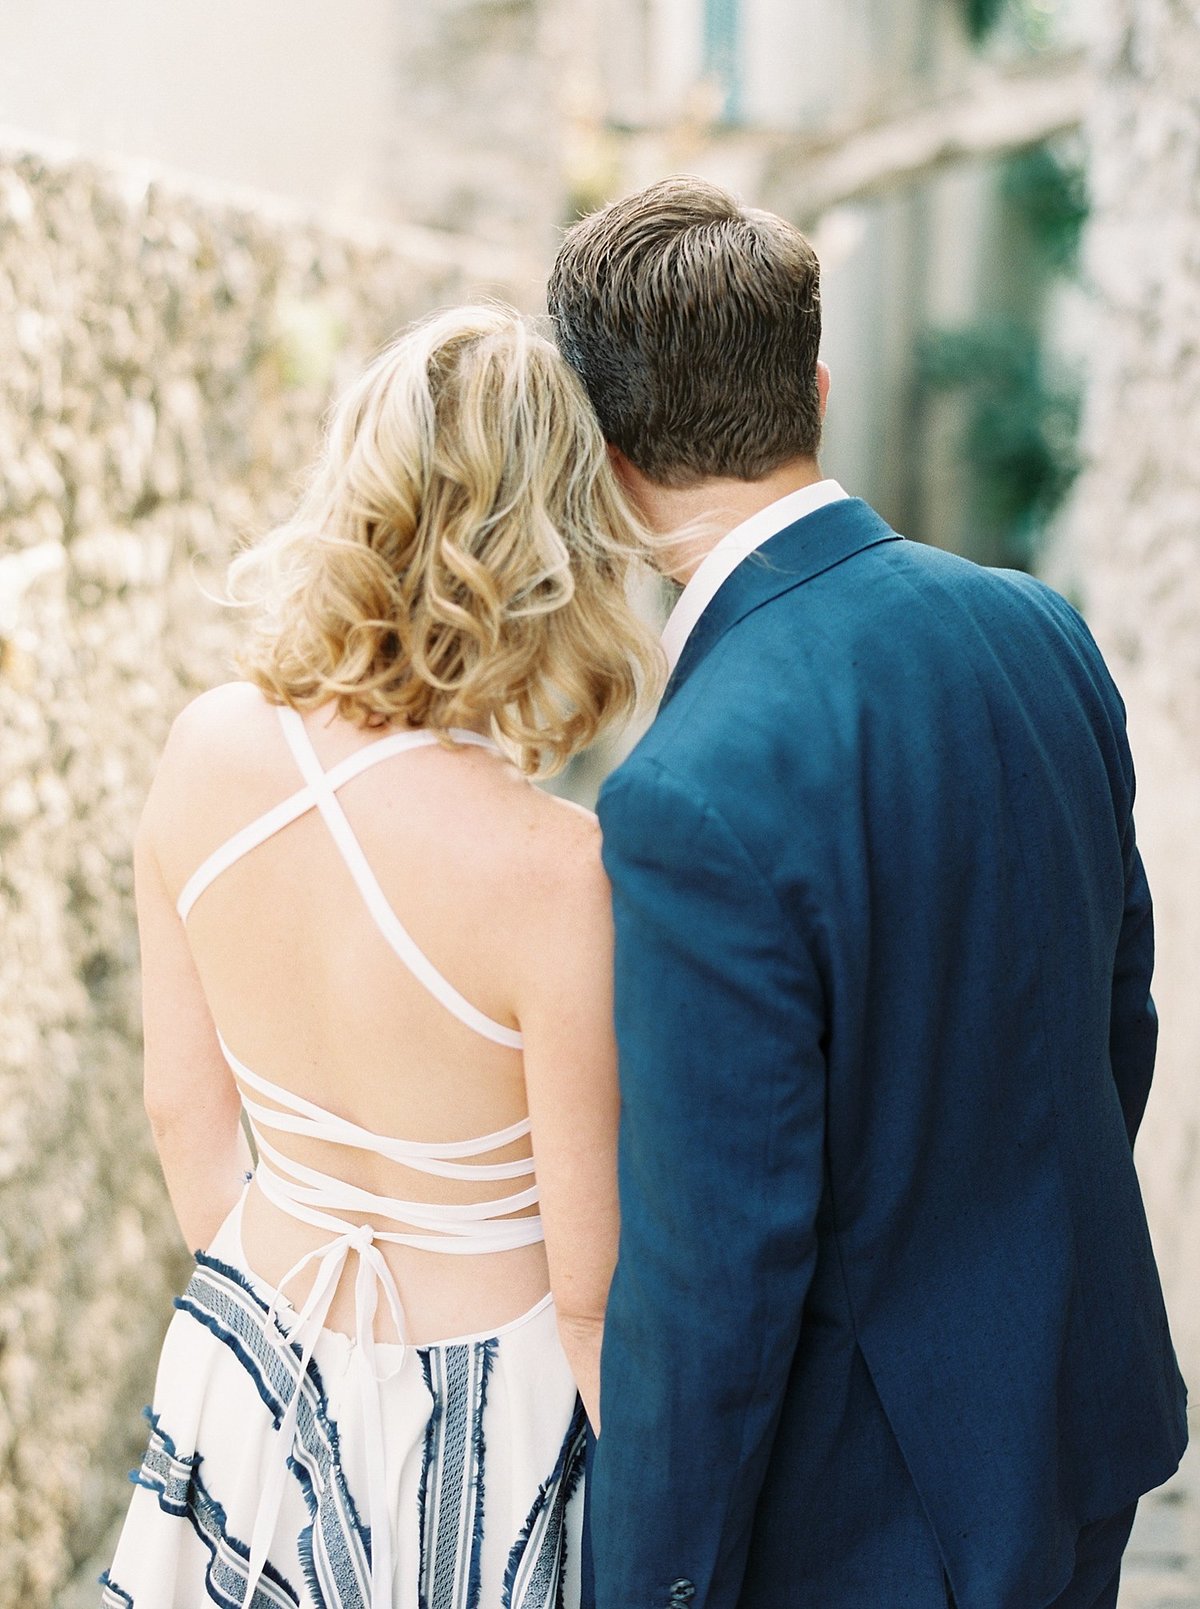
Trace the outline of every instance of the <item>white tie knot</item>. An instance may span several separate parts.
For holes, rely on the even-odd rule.
[[[347,1237],[351,1246],[360,1253],[366,1250],[374,1243],[375,1229],[371,1224],[360,1224],[352,1229]]]

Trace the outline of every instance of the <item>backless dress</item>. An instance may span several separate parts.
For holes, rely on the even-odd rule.
[[[530,1132],[529,1120],[472,1140],[433,1144],[379,1135],[255,1074],[221,1038],[257,1148],[256,1186],[283,1211],[328,1236],[272,1287],[250,1269],[241,1241],[242,1197],[197,1263],[167,1331],[157,1374],[146,1450],[111,1567],[101,1579],[103,1609],[465,1609],[578,1609],[585,1419],[548,1296],[510,1324],[425,1345],[407,1343],[400,1293],[379,1245],[391,1242],[441,1254],[500,1254],[543,1238],[540,1216],[510,1216],[537,1202],[534,1160],[481,1161]],[[285,706],[278,714],[305,785],[210,855],[183,887],[178,903],[181,920],[221,872],[310,808],[319,810],[381,934],[424,986],[461,1021],[491,1041],[519,1050],[520,1035],[477,1010],[430,964],[392,911],[337,798],[338,787],[376,762],[439,739],[427,731],[406,732],[373,742],[325,772],[298,713]],[[285,1156],[271,1140],[284,1132],[384,1156],[424,1174],[471,1181],[526,1180],[516,1191],[473,1205],[430,1204],[380,1196]],[[324,1327],[335,1289],[348,1268],[354,1281],[355,1329],[351,1336]],[[312,1268],[312,1287],[298,1310],[286,1296],[294,1277]],[[376,1312],[389,1308],[399,1342],[375,1339]],[[487,744],[473,733],[454,732],[456,742]]]

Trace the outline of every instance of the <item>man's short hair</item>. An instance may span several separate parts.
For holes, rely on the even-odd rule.
[[[606,438],[652,481],[677,488],[710,477],[758,480],[792,459],[816,456],[822,435],[817,365],[821,334],[820,268],[814,251],[799,230],[773,214],[743,207],[727,192],[700,179],[676,176],[583,218],[568,231],[549,280],[548,303],[559,346],[586,386]]]

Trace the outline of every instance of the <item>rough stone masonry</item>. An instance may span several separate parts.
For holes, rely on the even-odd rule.
[[[1200,4],[1195,0],[1104,0],[1091,18],[1098,90],[1090,123],[1092,214],[1086,270],[1098,304],[1091,358],[1086,442],[1088,461],[1074,516],[1079,582],[1086,612],[1125,694],[1138,777],[1137,828],[1156,903],[1158,954],[1155,989],[1161,1020],[1159,1068],[1136,1154],[1182,1365],[1195,1391],[1200,1381],[1200,873],[1200,340],[1200,99]]]
[[[234,621],[211,600],[233,542],[288,512],[332,390],[398,327],[430,307],[463,299],[481,279],[502,290],[505,268],[472,247],[419,231],[353,239],[293,218],[211,201],[90,164],[0,155],[0,1609],[42,1609],[96,1547],[125,1501],[124,1474],[140,1457],[140,1408],[151,1396],[155,1354],[182,1271],[181,1249],[153,1156],[140,1101],[139,1016],[130,860],[134,823],[170,719],[190,694],[227,674]]]

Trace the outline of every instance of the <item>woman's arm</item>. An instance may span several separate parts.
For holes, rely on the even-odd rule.
[[[189,1250],[206,1247],[236,1202],[252,1161],[240,1120],[241,1108],[237,1088],[221,1050],[183,927],[162,876],[154,845],[155,796],[153,792],[135,844],[135,882],[142,962],[145,1104],[172,1204]]]
[[[619,1100],[612,1004],[613,939],[609,887],[600,860],[600,836],[594,817],[572,812],[559,844],[550,850],[557,862],[537,904],[530,970],[523,988],[519,1014],[525,1042],[525,1071],[550,1274],[561,1339],[594,1431],[600,1430],[599,1377],[605,1306],[615,1263],[619,1227],[616,1169]]]

